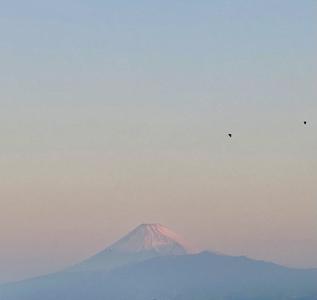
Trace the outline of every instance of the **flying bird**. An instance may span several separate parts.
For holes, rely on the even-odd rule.
[[[304,121],[305,126],[307,123],[307,121]]]
[[[232,134],[230,133],[227,135],[231,138],[232,138]]]

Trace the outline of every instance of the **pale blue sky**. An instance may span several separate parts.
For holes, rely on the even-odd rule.
[[[144,222],[159,222],[171,227],[203,248],[209,248],[232,254],[242,254],[294,266],[317,266],[317,206],[316,202],[317,160],[316,118],[317,112],[316,66],[317,38],[317,1],[310,0],[167,1],[29,1],[0,1],[0,137],[0,282],[31,276],[59,269],[95,252],[132,227]],[[229,131],[235,135],[230,142],[225,135]],[[308,127],[303,126],[303,119],[308,119]]]

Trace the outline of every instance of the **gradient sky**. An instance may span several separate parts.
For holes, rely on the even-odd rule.
[[[170,227],[200,247],[237,255],[244,255],[298,267],[317,267],[317,61],[317,2],[313,0],[217,0],[183,1],[57,0],[53,1],[33,0],[1,0],[0,5],[0,220],[0,282],[20,279],[58,270],[95,253],[140,223],[158,222]],[[228,131],[234,133],[231,141],[225,136]]]

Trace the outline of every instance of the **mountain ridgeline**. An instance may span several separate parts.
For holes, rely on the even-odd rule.
[[[245,257],[238,257],[222,255],[210,252],[198,252],[179,236],[166,227],[156,224],[142,224],[121,239],[94,256],[78,264],[58,273],[20,282],[5,285],[0,287],[0,300],[7,300],[118,300],[213,300],[289,300],[293,299],[302,300],[317,300],[317,270],[308,270],[292,269],[266,262],[253,260]]]

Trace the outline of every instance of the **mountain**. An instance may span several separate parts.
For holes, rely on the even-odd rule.
[[[158,224],[141,224],[125,236],[116,242],[95,255],[79,264],[67,269],[68,272],[91,271],[107,271],[128,264],[142,261],[159,256],[192,254],[196,251],[180,236],[165,226]]]
[[[153,300],[209,300],[213,299],[222,300],[317,300],[317,270],[301,270],[291,269],[270,263],[252,260],[245,257],[235,257],[220,255],[208,252],[191,255],[161,256],[138,263],[124,266],[108,272],[102,271],[69,273],[65,272],[6,286],[0,289],[0,300],[84,300],[88,299],[93,300],[109,299],[114,300]]]
[[[194,253],[180,237],[162,225],[152,224],[148,225],[144,224],[138,227],[127,235],[103,251],[75,267],[62,272],[0,287],[0,300],[103,300],[107,299],[118,300],[225,300],[317,300],[317,270],[304,270],[292,269],[266,262],[254,260],[244,257],[227,256],[209,252]],[[116,263],[112,263],[111,267],[106,266],[114,252],[121,260],[126,254],[129,258],[115,267]],[[144,253],[150,253],[154,256],[145,258]],[[103,267],[95,269],[98,261]]]

